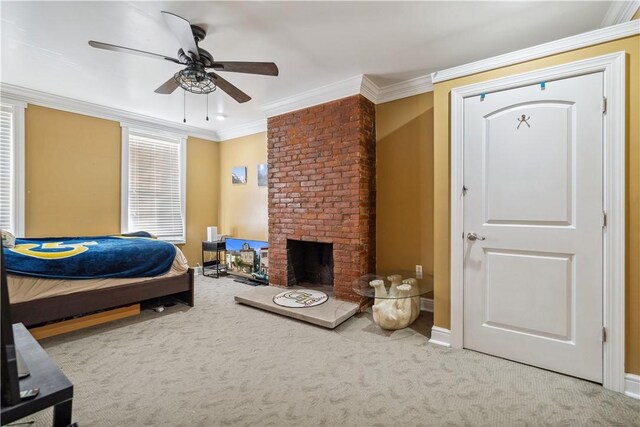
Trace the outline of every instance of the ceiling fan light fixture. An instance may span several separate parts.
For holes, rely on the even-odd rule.
[[[214,91],[219,87],[224,92],[240,104],[250,101],[251,97],[215,72],[206,72],[207,68],[220,71],[272,76],[277,76],[279,72],[275,62],[253,62],[221,61],[215,62],[211,54],[197,45],[206,37],[206,31],[202,27],[190,24],[188,20],[167,11],[161,11],[168,27],[180,43],[180,47],[177,58],[167,56],[126,47],[90,40],[89,45],[94,48],[145,56],[172,62],[187,67],[187,68],[176,73],[153,92],[163,95],[170,95],[180,86],[186,92],[206,95]],[[208,121],[208,112],[206,118]]]
[[[175,81],[186,91],[196,94],[207,94],[216,90],[217,86],[213,78],[203,70],[193,67],[189,67],[179,71],[174,76]]]

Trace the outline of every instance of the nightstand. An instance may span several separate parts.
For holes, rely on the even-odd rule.
[[[226,265],[224,257],[221,256],[221,253],[226,251],[225,241],[202,241],[202,264],[203,268],[202,272],[203,276],[219,278],[221,274],[226,274]],[[205,261],[205,252],[215,252],[215,260]]]

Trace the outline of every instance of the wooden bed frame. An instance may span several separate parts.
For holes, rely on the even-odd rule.
[[[13,323],[22,323],[28,327],[75,316],[123,306],[165,296],[172,296],[181,300],[190,306],[194,307],[194,270],[190,267],[187,272],[178,276],[154,279],[108,288],[38,299],[19,303],[11,304],[11,317]]]

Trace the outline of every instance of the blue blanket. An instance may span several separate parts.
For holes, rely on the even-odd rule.
[[[70,279],[109,278],[133,278],[158,276],[169,271],[176,254],[176,247],[172,244],[154,239],[147,233],[134,233],[129,235],[27,239],[16,239],[16,245],[12,248],[4,248],[4,252],[7,271],[12,274],[47,278]]]

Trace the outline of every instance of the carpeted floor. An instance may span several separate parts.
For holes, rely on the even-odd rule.
[[[196,308],[173,307],[160,314],[147,310],[140,316],[43,341],[45,348],[71,380],[75,386],[74,419],[82,426],[199,426],[232,425],[271,426],[476,425],[498,426],[543,425],[640,425],[640,402],[588,382],[470,351],[448,349],[426,343],[431,313],[424,313],[412,328],[390,333],[376,328],[368,314],[358,315],[332,331],[234,303],[233,296],[248,287],[228,279],[214,279],[197,276]],[[46,410],[35,417],[36,425],[50,425],[51,412]]]

